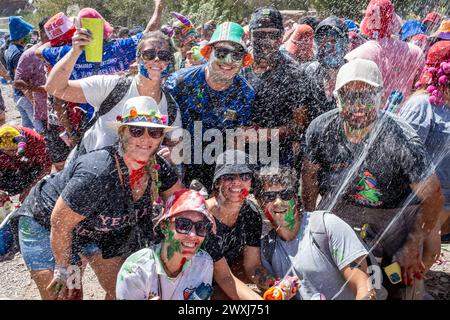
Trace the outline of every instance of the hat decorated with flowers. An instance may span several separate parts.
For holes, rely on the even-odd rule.
[[[128,99],[125,104],[121,115],[117,116],[116,121],[109,124],[116,127],[125,126],[137,126],[146,127],[163,128],[165,132],[172,131],[178,127],[172,127],[167,125],[168,121],[168,116],[161,113],[156,102],[153,98],[146,96],[141,96]]]

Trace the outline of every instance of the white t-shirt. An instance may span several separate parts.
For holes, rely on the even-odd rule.
[[[203,283],[205,284],[212,285],[213,273],[213,262],[209,254],[200,249],[190,260],[185,263],[182,270],[176,278],[169,278],[166,273],[162,265],[160,258],[161,245],[159,244],[149,248],[143,249],[131,255],[123,264],[117,278],[116,289],[116,297],[120,300],[148,300],[149,297],[158,296],[163,300],[187,300],[192,292]]]
[[[121,101],[108,113],[100,117],[96,122],[84,135],[83,142],[87,152],[112,145],[117,141],[118,137],[117,130],[107,125],[109,121],[116,121],[117,116],[122,114],[124,105],[127,100],[134,97],[140,96],[137,87],[137,76],[134,78],[128,91]],[[86,99],[88,103],[94,107],[97,113],[102,103],[117,84],[120,78],[118,75],[97,75],[80,80],[80,84]],[[175,121],[172,125],[179,128],[179,129],[167,133],[168,138],[176,141],[181,135],[181,115],[178,109]],[[160,114],[168,115],[166,98],[163,93],[159,106]]]

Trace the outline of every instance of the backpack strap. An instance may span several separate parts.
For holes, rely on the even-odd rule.
[[[96,122],[100,116],[107,114],[109,112],[124,98],[130,87],[132,82],[132,78],[130,77],[123,76],[119,78],[117,83],[113,89],[105,99],[100,106],[98,111],[95,114],[92,120],[85,124],[81,130],[80,138],[81,137],[80,141],[82,141],[85,132],[89,130]]]
[[[330,249],[328,237],[326,229],[325,220],[325,215],[331,213],[328,211],[323,210],[319,211],[315,211],[311,213],[309,221],[310,225],[310,231],[311,237],[315,246],[326,256],[328,260],[332,265],[336,264],[333,259]]]

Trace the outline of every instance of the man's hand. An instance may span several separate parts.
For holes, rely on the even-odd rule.
[[[393,256],[393,261],[398,262],[401,268],[402,274],[402,279],[404,284],[409,285],[413,284],[414,277],[420,280],[423,279],[423,274],[425,271],[425,266],[421,258],[420,251],[420,247],[418,241],[409,241]]]

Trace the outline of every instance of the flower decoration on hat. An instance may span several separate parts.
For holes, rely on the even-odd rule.
[[[163,115],[154,110],[149,111],[151,112],[145,113],[138,113],[137,108],[131,108],[127,116],[120,116],[120,115],[116,117],[117,121],[124,123],[143,122],[148,122],[162,125],[167,124],[167,119],[168,121],[167,115]]]

